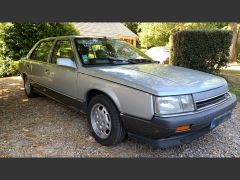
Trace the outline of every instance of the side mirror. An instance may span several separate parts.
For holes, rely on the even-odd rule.
[[[62,66],[74,68],[76,68],[76,65],[72,59],[68,58],[57,58],[57,65]]]

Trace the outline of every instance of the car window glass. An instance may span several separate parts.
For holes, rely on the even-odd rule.
[[[67,40],[61,40],[57,41],[56,45],[55,45],[52,57],[52,63],[56,64],[57,62],[57,58],[66,58],[70,59],[74,61],[74,56],[71,44],[71,42]]]
[[[33,52],[31,56],[31,59],[40,61],[47,62],[49,54],[51,50],[51,48],[53,44],[53,40],[51,41],[45,41],[41,42]]]
[[[103,38],[76,38],[75,40],[77,52],[84,65],[116,64],[114,65],[119,64],[140,63],[151,63],[153,62],[150,57],[146,55],[141,51],[131,45],[130,44],[120,40]]]

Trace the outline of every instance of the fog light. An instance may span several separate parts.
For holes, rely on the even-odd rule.
[[[184,126],[180,126],[176,127],[176,131],[186,131],[191,129],[191,126],[189,125],[182,125]]]

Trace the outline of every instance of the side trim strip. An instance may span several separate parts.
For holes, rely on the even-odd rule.
[[[69,97],[57,92],[45,87],[40,85],[41,84],[35,83],[33,85],[35,90],[53,99],[54,100],[59,102],[75,110],[80,111],[84,113],[86,113],[87,107],[85,102],[82,102],[70,97]]]
[[[34,85],[37,84],[37,85],[50,90],[55,92],[64,96],[66,96],[72,99],[82,102],[84,101],[81,101],[81,100],[68,95],[64,95],[64,94],[58,91],[54,90],[53,89],[42,85],[32,80],[29,80],[32,82],[30,83]]]

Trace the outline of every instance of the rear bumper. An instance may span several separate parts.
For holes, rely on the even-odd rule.
[[[218,106],[211,109],[189,115],[178,116],[174,117],[163,117],[155,116],[150,120],[145,120],[138,118],[126,115],[121,115],[122,120],[125,128],[128,132],[129,136],[141,142],[151,144],[157,147],[164,148],[178,145],[191,142],[193,140],[212,130],[221,123],[230,118],[233,108],[236,106],[237,100],[235,95],[232,95],[231,99],[224,103]],[[183,132],[176,132],[176,127],[183,125],[191,125],[191,130]],[[213,119],[216,119],[215,123],[211,123]]]

